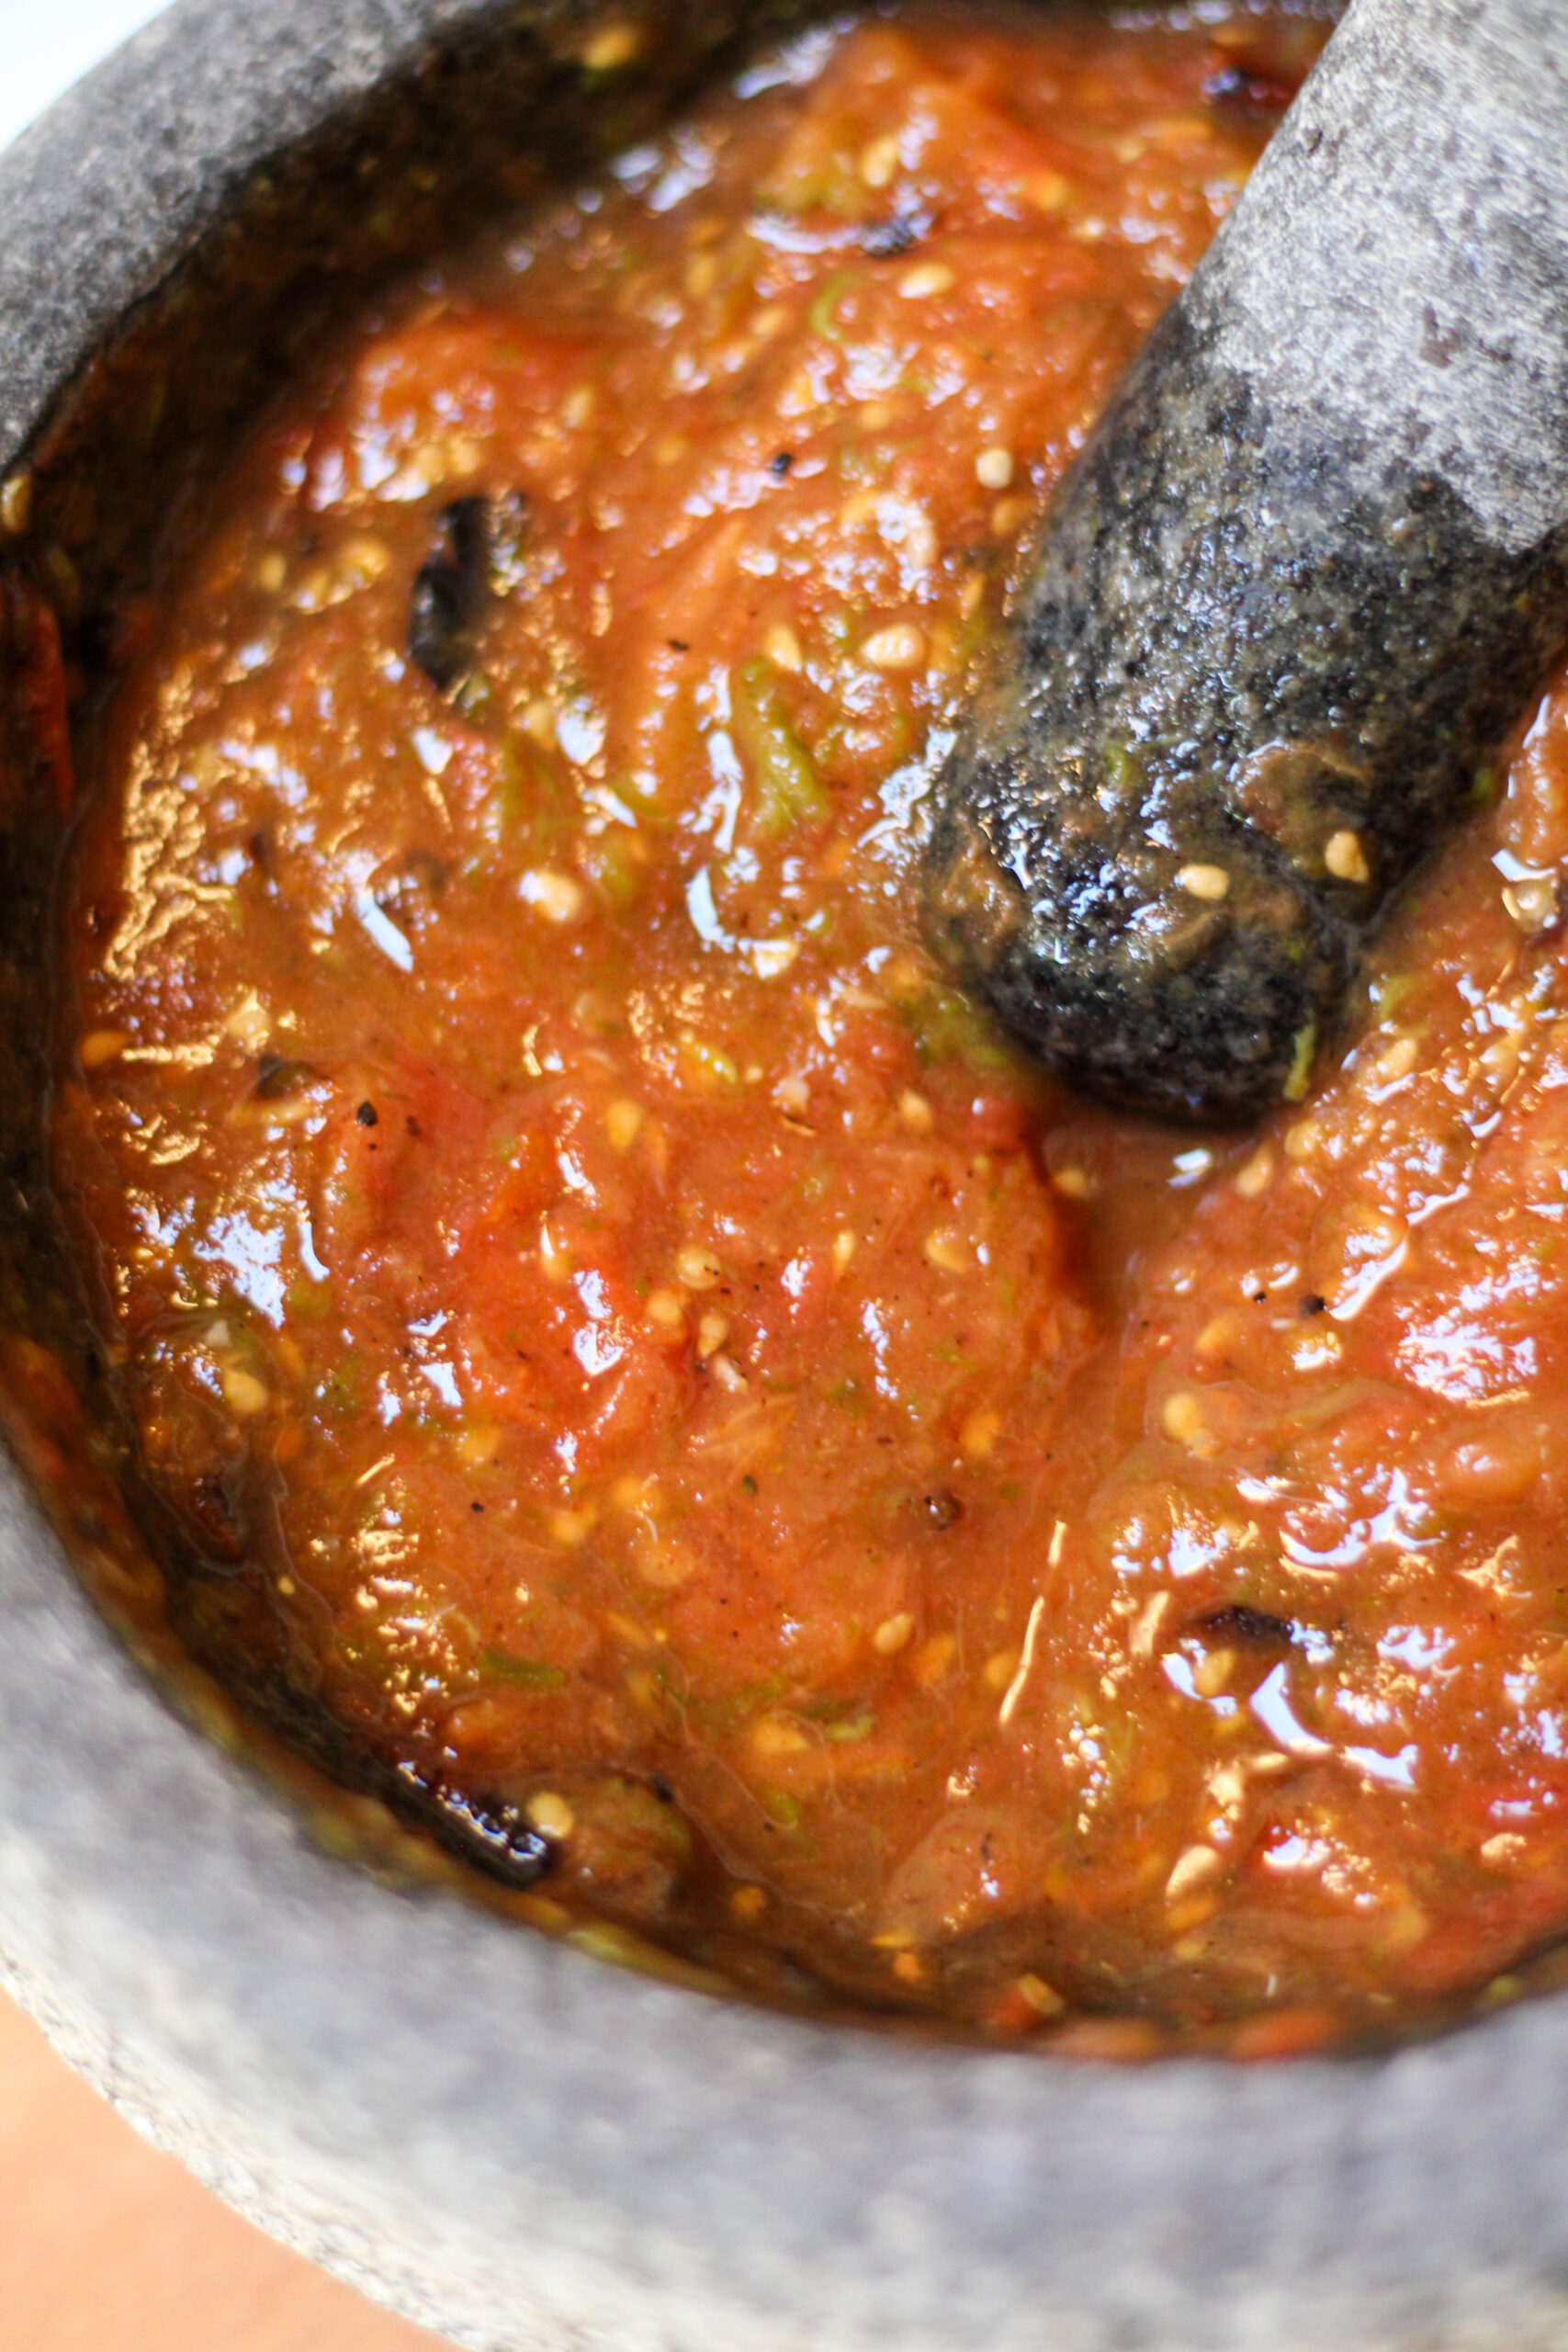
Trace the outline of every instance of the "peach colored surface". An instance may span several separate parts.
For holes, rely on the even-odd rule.
[[[437,2339],[390,2317],[306,2262],[274,2245],[225,2209],[169,2158],[153,2152],[56,2058],[34,2027],[0,1996],[0,2352],[444,2352]]]

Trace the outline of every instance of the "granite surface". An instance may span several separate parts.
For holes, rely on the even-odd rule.
[[[417,2321],[508,2352],[1543,2352],[1568,2346],[1568,2007],[1529,2004],[1444,2041],[1366,2061],[1245,2069],[1190,2060],[1129,2071],[939,2047],[776,2018],[621,1973],[445,1897],[402,1895],[321,1851],[260,1780],[175,1719],[91,1606],[17,1476],[0,1465],[0,1974],[85,2076],[242,2211]],[[0,454],[14,452],[96,341],[221,211],[247,170],[459,21],[516,16],[453,0],[183,0],[0,163]]]

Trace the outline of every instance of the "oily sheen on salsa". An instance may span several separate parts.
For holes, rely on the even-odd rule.
[[[989,17],[894,11],[800,38],[648,146],[373,305],[276,405],[186,539],[99,741],[70,878],[54,1175],[90,1257],[146,1475],[192,1550],[251,1598],[296,1688],[369,1753],[528,1823],[546,1863],[535,1917],[610,1925],[739,1984],[1135,2052],[1171,2029],[1282,2052],[1511,1990],[1510,1969],[1568,1926],[1568,999],[1556,872],[1568,849],[1568,681],[1555,679],[1375,948],[1353,1015],[1302,1100],[1240,1138],[1169,1132],[1079,1102],[1025,1067],[928,958],[906,886],[924,791],[1044,500],[1122,368],[1221,222],[1326,28],[1297,17]]]

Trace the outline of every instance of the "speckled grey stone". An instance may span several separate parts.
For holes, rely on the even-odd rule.
[[[1523,2007],[1448,2041],[1369,2062],[1245,2070],[1183,2061],[1134,2073],[919,2046],[777,2018],[624,1976],[446,1899],[400,1896],[314,1850],[283,1804],[172,1716],[87,1602],[16,1476],[0,1465],[0,1971],[71,2059],[147,2132],[253,2219],[398,2308],[475,2346],[655,2352],[1541,2352],[1568,2345],[1568,2008],[1560,1999]],[[14,447],[96,338],[220,207],[245,164],[321,118],[462,7],[346,0],[202,0],[151,30],[0,163],[0,449]]]
[[[1325,1043],[1383,903],[1462,814],[1546,672],[1568,623],[1568,75],[1560,0],[1358,0],[1190,280],[1167,311],[1051,501],[1036,563],[931,800],[937,815],[926,869],[932,935],[1027,1045],[1068,1080],[1134,1108],[1238,1126],[1303,1085],[1314,1044]],[[1190,895],[1193,870],[1219,877],[1219,899]],[[1352,845],[1351,873],[1330,865],[1334,840]]]

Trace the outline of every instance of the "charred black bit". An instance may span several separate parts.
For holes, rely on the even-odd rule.
[[[246,1474],[216,1467],[199,1481],[199,1514],[171,1510],[158,1497],[145,1493],[145,1506],[169,1566],[168,1600],[171,1626],[189,1651],[285,1746],[343,1786],[375,1798],[403,1822],[514,1890],[530,1887],[552,1866],[553,1853],[513,1804],[488,1794],[471,1795],[344,1725],[321,1692],[320,1658],[302,1634],[297,1612],[280,1606],[276,1575],[257,1566],[261,1528],[276,1521],[276,1499],[263,1484],[245,1491]]]
[[[534,1885],[550,1869],[553,1854],[549,1842],[533,1828],[518,1807],[500,1799],[474,1797],[463,1791],[427,1780],[412,1762],[398,1767],[398,1775],[434,1835],[449,1849],[515,1890]]]
[[[964,1518],[964,1506],[960,1498],[949,1488],[942,1488],[921,1498],[920,1511],[925,1524],[933,1532],[945,1532]]]
[[[373,1103],[367,1101],[360,1103],[355,1113],[356,1123],[361,1126],[367,1128],[374,1128],[378,1123],[378,1115]]]
[[[475,636],[490,594],[513,594],[525,579],[523,553],[528,521],[527,503],[518,492],[495,500],[475,494],[454,502],[440,514],[437,545],[417,573],[412,599],[409,638],[410,657],[444,695],[457,692],[475,671]]]
[[[443,693],[451,692],[470,666],[474,650],[469,637],[482,608],[488,554],[487,503],[480,497],[468,497],[450,504],[441,514],[436,549],[421,567],[413,584],[408,648],[412,660]]]
[[[309,1064],[265,1053],[258,1058],[257,1076],[254,1090],[256,1099],[268,1102],[288,1099],[311,1081],[316,1074]]]
[[[768,460],[768,471],[776,480],[784,480],[789,473],[795,461],[794,452],[786,449],[780,449]]]
[[[1315,1293],[1310,1293],[1303,1295],[1300,1303],[1300,1313],[1303,1318],[1313,1318],[1326,1310],[1326,1300],[1323,1295]]]
[[[1204,1634],[1260,1646],[1280,1646],[1292,1645],[1296,1634],[1293,1623],[1242,1602],[1229,1602],[1207,1611],[1196,1621],[1198,1630]]]
[[[861,233],[860,242],[863,251],[874,258],[892,258],[908,252],[931,227],[931,214],[898,215],[887,220],[868,225]]]

